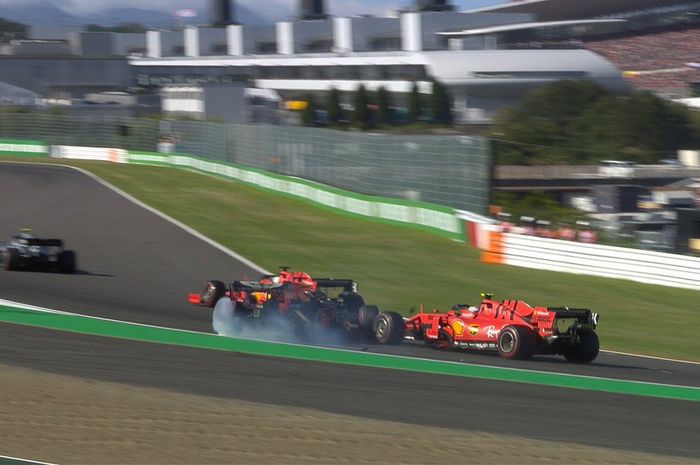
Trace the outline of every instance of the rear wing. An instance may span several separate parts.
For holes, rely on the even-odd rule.
[[[571,318],[576,319],[580,322],[586,324],[590,324],[594,326],[597,326],[599,319],[599,315],[588,308],[571,308],[565,307],[555,308],[549,307],[549,311],[555,312],[555,318],[560,319],[566,319]]]
[[[317,287],[326,288],[342,288],[348,292],[357,292],[358,288],[357,283],[349,279],[345,279],[323,278],[320,279],[314,278],[314,280],[317,284]]]
[[[60,239],[50,239],[28,238],[19,238],[15,239],[22,245],[31,246],[40,246],[59,247],[63,247],[63,241]]]

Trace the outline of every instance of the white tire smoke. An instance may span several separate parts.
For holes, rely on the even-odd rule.
[[[212,323],[213,331],[219,335],[228,336],[233,336],[236,331],[234,318],[235,304],[229,297],[224,297],[219,299],[215,306],[213,314]]]

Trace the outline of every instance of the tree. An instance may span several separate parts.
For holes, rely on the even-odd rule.
[[[369,102],[368,94],[366,88],[361,84],[356,91],[354,101],[353,124],[354,126],[364,130],[370,128],[370,114],[368,106]]]
[[[452,103],[446,86],[438,81],[433,81],[433,89],[430,102],[431,114],[434,122],[439,124],[448,125],[453,122]]]
[[[327,106],[328,118],[328,125],[336,125],[340,123],[342,115],[342,111],[340,103],[340,93],[337,88],[332,88],[329,93],[328,98]]]
[[[314,96],[310,94],[307,94],[304,99],[308,103],[302,112],[302,121],[303,125],[308,126],[317,126],[318,123],[317,118],[317,107]]]
[[[390,96],[386,88],[382,86],[377,90],[377,94],[376,98],[378,110],[377,115],[377,120],[380,125],[386,125],[391,124],[391,117],[390,104],[391,106]]]
[[[422,100],[419,91],[417,82],[414,82],[410,93],[408,97],[408,119],[409,123],[417,123],[422,115]]]
[[[691,147],[697,144],[700,133],[694,131],[692,118],[687,108],[664,100],[648,92],[637,92],[629,96],[612,95],[592,82],[560,81],[543,87],[531,93],[518,106],[500,113],[494,121],[491,132],[493,139],[493,150],[497,164],[535,165],[554,164],[594,164],[603,159],[622,159],[639,163],[654,162],[681,148]]]

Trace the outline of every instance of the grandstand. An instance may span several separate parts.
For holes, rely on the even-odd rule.
[[[474,11],[531,14],[541,21],[557,21],[615,19],[625,20],[600,24],[575,25],[567,28],[540,30],[532,30],[526,40],[530,43],[551,43],[559,42],[560,46],[577,46],[593,51],[615,64],[634,87],[649,90],[668,98],[688,97],[692,93],[693,83],[700,82],[700,72],[694,64],[700,61],[700,2],[683,2],[667,0],[591,0],[584,2],[572,0],[530,0]]]

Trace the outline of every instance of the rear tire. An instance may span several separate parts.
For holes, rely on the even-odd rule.
[[[3,252],[2,257],[2,264],[5,270],[9,271],[13,271],[17,269],[19,264],[19,254],[16,249],[8,248]]]
[[[536,336],[530,329],[520,326],[506,326],[499,332],[497,344],[500,356],[507,359],[530,359],[534,354],[536,346]]]
[[[75,252],[71,250],[66,250],[61,253],[60,260],[60,271],[63,273],[72,274],[76,272],[77,262],[77,257]]]
[[[402,315],[395,312],[381,312],[376,317],[373,324],[373,330],[376,340],[381,344],[397,344],[401,342],[404,336],[405,324]]]
[[[595,331],[588,329],[582,329],[578,331],[577,340],[577,344],[568,347],[564,350],[563,354],[567,361],[574,363],[582,364],[589,363],[596,358],[600,350],[599,339]]]
[[[211,308],[215,307],[216,303],[225,295],[226,291],[226,287],[224,283],[220,281],[213,280],[207,282],[202,293],[202,297],[201,301],[204,306]]]
[[[374,322],[379,313],[378,307],[373,305],[364,305],[359,308],[358,313],[358,323],[362,331],[366,332],[371,334],[373,327]]]

